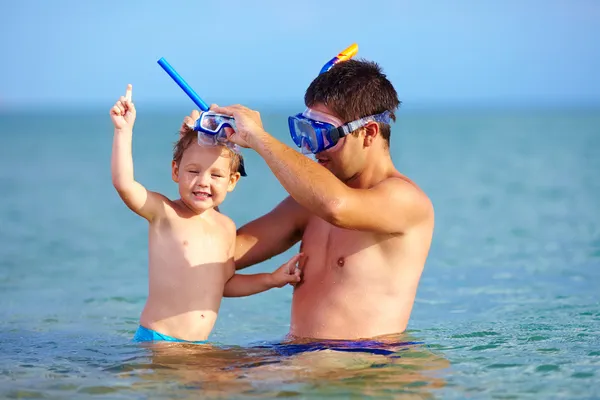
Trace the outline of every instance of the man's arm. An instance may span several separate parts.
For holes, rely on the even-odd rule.
[[[348,229],[365,230],[387,233],[401,233],[411,226],[427,218],[434,211],[428,197],[409,180],[399,177],[389,178],[370,189],[357,189],[348,187],[324,167],[287,146],[265,132],[252,147],[261,155],[286,190],[297,202],[316,215],[336,226]]]
[[[234,254],[236,269],[242,269],[264,261],[289,249],[301,239],[309,217],[308,211],[297,203],[292,197],[287,197],[271,211],[263,216],[242,226],[237,232],[236,243]]]
[[[236,122],[236,130],[227,130],[229,139],[244,147],[250,147],[259,153],[288,193],[302,206],[311,213],[337,226],[349,229],[364,230],[386,233],[403,233],[410,227],[433,216],[433,208],[427,196],[411,182],[400,177],[388,179],[375,187],[368,189],[358,189],[350,188],[325,168],[269,135],[263,128],[259,113],[242,106],[237,105],[228,107],[215,107],[214,111],[233,116]],[[378,125],[373,123],[371,129]]]

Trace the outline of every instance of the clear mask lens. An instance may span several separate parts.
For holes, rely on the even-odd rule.
[[[232,118],[228,116],[216,114],[211,114],[203,113],[200,119],[200,127],[204,130],[216,133],[220,131],[224,126],[229,126],[230,128],[233,124]]]

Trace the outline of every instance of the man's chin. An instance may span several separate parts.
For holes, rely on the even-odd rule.
[[[330,164],[330,160],[325,160],[317,159],[318,164],[327,168]]]
[[[318,164],[324,167],[329,171],[334,174],[337,178],[343,180],[339,173],[337,173],[335,167],[331,161],[332,160],[319,160],[317,159]]]

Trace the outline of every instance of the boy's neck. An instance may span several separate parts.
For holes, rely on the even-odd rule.
[[[191,208],[183,199],[179,198],[174,203],[178,205],[181,212],[182,213],[178,213],[181,218],[192,218],[200,216],[203,216],[206,212],[210,210],[211,208],[200,211]]]

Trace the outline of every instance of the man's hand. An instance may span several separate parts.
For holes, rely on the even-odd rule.
[[[184,117],[184,119],[181,127],[179,133],[180,133],[180,137],[184,136],[186,133],[191,132],[196,122],[200,117],[200,112],[197,110],[192,110],[192,111],[189,116]],[[211,104],[209,110],[213,111],[213,109],[219,106],[215,104]]]
[[[236,130],[225,128],[228,139],[232,142],[237,144],[242,147],[251,148],[257,139],[266,134],[264,130],[259,112],[240,105],[232,105],[234,106],[221,107],[215,106],[214,108],[210,107],[212,111],[234,117],[236,126]]]
[[[291,259],[276,270],[270,274],[272,279],[274,287],[280,288],[288,284],[294,286],[301,281],[301,270],[298,265],[301,260],[303,253],[299,253],[294,255]]]
[[[115,129],[122,131],[129,130],[127,131],[132,131],[136,116],[136,112],[135,107],[132,101],[132,86],[130,83],[127,87],[125,96],[121,96],[119,99],[111,109],[110,112],[111,119],[114,125]]]

